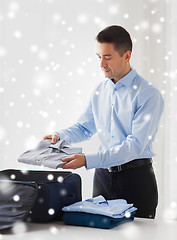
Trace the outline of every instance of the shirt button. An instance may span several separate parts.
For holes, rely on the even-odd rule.
[[[112,138],[114,137],[113,135]]]

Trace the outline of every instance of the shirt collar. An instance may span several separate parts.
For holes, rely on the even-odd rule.
[[[116,82],[115,86],[117,86],[121,84],[127,87],[131,86],[131,85],[133,81],[137,75],[137,73],[135,69],[134,70],[132,66],[131,68],[131,71],[127,74],[121,79],[117,82]]]

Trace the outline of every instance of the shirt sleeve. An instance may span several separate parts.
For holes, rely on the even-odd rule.
[[[68,142],[69,143],[75,143],[83,141],[90,138],[90,137],[96,133],[96,129],[95,125],[94,118],[92,110],[92,106],[91,99],[88,104],[85,108],[82,114],[76,123],[70,127],[66,129],[63,129],[57,132],[59,135],[61,140],[64,140]]]
[[[144,158],[140,156],[147,146],[150,140],[152,142],[157,131],[159,122],[163,111],[164,102],[159,92],[158,91],[150,97],[139,106],[134,115],[132,122],[132,130],[131,134],[127,136],[125,140],[120,144],[112,147],[103,152],[99,152],[96,154],[86,154],[87,169],[96,168],[107,168],[113,166],[117,166],[128,162],[134,159]]]

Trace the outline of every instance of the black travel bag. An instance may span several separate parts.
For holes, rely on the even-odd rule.
[[[20,221],[41,222],[48,222],[54,220],[60,220],[63,214],[62,210],[63,207],[82,200],[81,193],[81,179],[79,175],[68,171],[40,171],[32,170],[24,171],[13,169],[8,169],[0,171],[0,231],[11,228],[15,223]]]

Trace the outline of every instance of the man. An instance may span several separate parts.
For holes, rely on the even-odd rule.
[[[130,65],[130,61],[132,49],[132,42],[129,34],[123,27],[114,25],[106,28],[99,33],[96,38],[97,42],[97,56],[99,57],[101,67],[105,75],[106,79],[100,83],[91,96],[89,103],[82,115],[74,125],[68,128],[44,137],[43,139],[50,138],[53,144],[60,139],[64,139],[69,143],[75,143],[87,139],[97,132],[101,141],[101,145],[98,153],[85,155],[83,154],[77,154],[62,160],[67,163],[62,166],[63,169],[77,169],[85,165],[86,169],[96,168],[94,177],[93,196],[102,195],[107,199],[117,199],[121,198],[126,199],[128,203],[133,203],[138,209],[135,215],[136,217],[155,218],[158,196],[156,181],[152,166],[152,158],[154,154],[152,151],[152,145],[163,109],[163,100],[158,90],[141,77]]]

